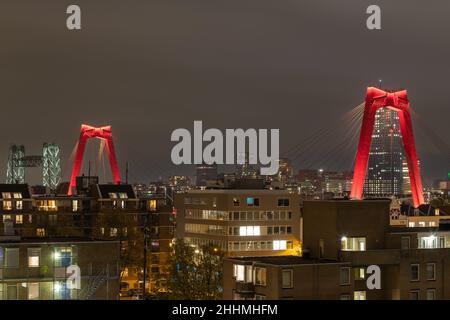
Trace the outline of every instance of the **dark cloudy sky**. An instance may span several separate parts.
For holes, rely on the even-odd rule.
[[[81,123],[112,124],[120,163],[123,169],[126,159],[130,164],[130,179],[146,181],[174,173],[191,172],[188,167],[176,167],[170,164],[170,134],[174,129],[184,127],[192,130],[193,120],[203,120],[205,127],[230,128],[280,128],[280,140],[282,153],[318,129],[328,127],[341,133],[339,117],[363,100],[367,86],[375,84],[381,77],[384,86],[408,88],[412,107],[443,141],[450,142],[450,40],[450,0],[385,0],[133,0],[0,0],[0,105],[2,112],[0,131],[0,180],[5,179],[8,144],[13,143],[26,144],[27,154],[39,154],[43,141],[56,142],[62,146],[64,177],[68,176],[71,164],[69,157],[76,141]],[[415,124],[419,156],[422,160],[425,182],[445,176],[449,168],[449,150],[437,151]],[[82,30],[75,32],[65,29],[66,6],[77,3],[82,9]],[[382,31],[366,30],[366,7],[376,3],[382,7]],[[336,133],[333,138],[319,143],[309,153],[316,156],[338,142],[340,134]],[[37,168],[31,176],[37,184],[39,176]],[[90,158],[95,152],[95,144],[91,145]]]

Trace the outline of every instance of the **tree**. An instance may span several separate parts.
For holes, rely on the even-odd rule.
[[[219,299],[222,293],[222,264],[223,256],[219,249],[210,246],[204,247],[198,250],[187,244],[181,239],[177,239],[175,243],[173,252],[169,260],[167,274],[168,272],[168,299],[175,299],[196,300]]]
[[[120,280],[121,282],[126,268],[130,271],[136,268],[138,275],[143,265],[143,258],[144,236],[143,231],[137,220],[137,216],[134,214],[123,212],[106,211],[102,216],[102,220],[99,227],[103,227],[107,234],[105,234],[106,238],[112,237],[120,241]],[[115,234],[109,234],[111,230],[115,230]]]

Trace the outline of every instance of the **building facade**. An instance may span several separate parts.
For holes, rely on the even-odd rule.
[[[376,111],[371,148],[369,154],[369,159],[365,184],[364,187],[364,194],[367,196],[384,196],[399,195],[403,194],[403,163],[404,158],[402,136],[400,130],[398,113],[388,108],[381,108]]]
[[[211,245],[221,250],[228,256],[300,254],[301,227],[299,195],[283,190],[269,190],[221,189],[219,190],[191,190],[185,193],[177,194],[175,198],[175,205],[177,212],[177,222],[176,237],[182,239],[194,246],[201,247]]]

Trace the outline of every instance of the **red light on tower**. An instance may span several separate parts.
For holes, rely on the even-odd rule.
[[[396,91],[387,91],[372,87],[368,87],[365,102],[365,108],[356,158],[352,188],[350,196],[356,199],[361,199],[363,194],[363,190],[367,167],[375,119],[375,113],[380,108],[388,107],[396,111],[399,117],[400,127],[408,166],[414,206],[416,209],[419,205],[424,203],[422,184],[418,162],[410,112],[410,106],[406,90]]]
[[[113,178],[115,184],[119,184],[120,180],[120,176],[115,152],[114,144],[112,138],[111,126],[95,127],[83,124],[81,127],[80,134],[75,157],[75,160],[72,172],[69,186],[68,195],[72,195],[72,190],[76,185],[76,178],[79,174],[82,165],[83,157],[86,145],[88,139],[93,138],[97,138],[102,139],[106,141],[106,147],[109,161]]]

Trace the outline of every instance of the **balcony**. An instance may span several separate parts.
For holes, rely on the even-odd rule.
[[[255,285],[251,282],[235,282],[235,291],[241,294],[254,294],[255,290]]]

